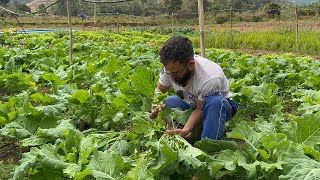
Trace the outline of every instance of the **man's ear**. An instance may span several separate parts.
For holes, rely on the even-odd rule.
[[[188,63],[189,68],[194,69],[195,65],[195,61],[194,60],[190,60]]]

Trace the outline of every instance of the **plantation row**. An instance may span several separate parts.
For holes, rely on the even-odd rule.
[[[240,109],[235,117],[226,125],[226,140],[202,140],[192,145],[179,136],[164,134],[166,127],[164,119],[174,120],[184,124],[190,112],[177,109],[162,111],[156,120],[151,120],[149,116],[153,92],[162,67],[158,60],[159,47],[169,36],[152,33],[144,33],[132,31],[119,34],[104,32],[76,32],[74,42],[74,63],[70,66],[68,56],[68,37],[63,33],[39,35],[20,35],[12,36],[7,33],[1,36],[0,59],[0,137],[17,138],[23,147],[31,147],[29,152],[24,153],[20,163],[12,174],[13,179],[29,178],[68,179],[190,179],[194,176],[204,179],[220,178],[249,179],[320,179],[320,137],[320,62],[311,58],[299,58],[289,54],[256,56],[215,49],[207,49],[207,57],[221,65],[230,81],[235,100],[239,103]],[[164,94],[157,100],[162,101],[168,94]]]

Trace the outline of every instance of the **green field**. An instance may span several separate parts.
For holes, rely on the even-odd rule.
[[[150,120],[149,113],[153,93],[162,67],[159,61],[159,47],[171,36],[153,32],[124,31],[119,34],[106,31],[84,32],[74,32],[73,64],[69,64],[69,37],[65,32],[47,34],[17,35],[6,33],[0,36],[0,134],[2,141],[0,153],[7,151],[2,144],[8,142],[17,142],[11,145],[18,149],[15,154],[8,154],[0,165],[0,178],[27,179],[141,179],[190,179],[195,176],[201,179],[314,179],[320,178],[320,138],[320,62],[310,57],[297,57],[291,54],[275,55],[254,55],[212,48],[206,49],[207,57],[221,65],[229,79],[234,98],[239,103],[240,109],[235,117],[226,124],[226,138],[222,140],[202,140],[192,145],[179,136],[164,134],[166,127],[165,120],[184,123],[189,112],[167,109],[160,114],[156,120]],[[188,32],[187,36],[197,45],[197,33]],[[19,163],[9,160],[23,154]],[[167,93],[157,100],[161,102]],[[247,35],[251,39],[258,37]]]

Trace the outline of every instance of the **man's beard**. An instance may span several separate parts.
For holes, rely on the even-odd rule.
[[[188,68],[187,67],[185,74],[181,77],[173,79],[175,83],[181,86],[185,86],[187,81],[191,78],[192,74],[192,71]]]

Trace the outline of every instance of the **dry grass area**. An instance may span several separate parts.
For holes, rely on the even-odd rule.
[[[232,26],[229,24],[221,24],[211,25],[207,26],[207,30],[213,31],[211,30],[222,31],[228,31],[232,28],[233,32],[234,31],[241,32],[258,32],[279,31],[294,31],[296,28],[296,21],[272,21],[268,22],[242,22],[234,24]],[[320,31],[320,21],[301,20],[300,22],[299,20],[299,29],[303,31],[303,30],[314,31]]]

